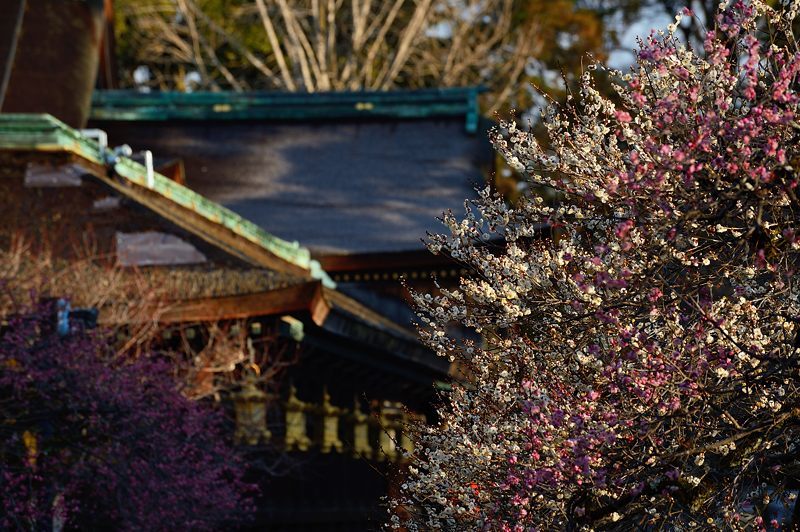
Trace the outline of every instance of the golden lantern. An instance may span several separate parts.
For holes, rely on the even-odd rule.
[[[398,442],[399,431],[402,426],[400,422],[403,412],[401,403],[385,401],[383,401],[380,407],[379,424],[380,424],[379,441],[378,440],[379,447],[375,457],[380,461],[387,460],[394,461],[399,457]]]
[[[322,417],[322,427],[321,452],[326,454],[333,450],[339,453],[343,452],[344,446],[343,442],[339,438],[339,416],[345,413],[345,409],[337,407],[331,404],[330,400],[330,396],[326,386],[323,390],[323,402],[318,410]]]
[[[290,451],[296,449],[300,451],[307,451],[311,445],[311,439],[307,436],[306,412],[313,408],[308,404],[298,399],[295,385],[290,385],[290,393],[286,403],[285,416],[286,433],[285,440],[285,450]]]
[[[371,458],[373,454],[369,439],[369,416],[362,411],[360,402],[357,397],[354,400],[354,408],[351,417],[353,424],[353,457],[356,458],[364,457]]]
[[[259,371],[248,371],[245,375],[241,390],[233,396],[235,409],[236,425],[234,439],[238,444],[256,445],[262,442],[269,442],[272,433],[266,428],[266,420],[267,394],[257,387]]]

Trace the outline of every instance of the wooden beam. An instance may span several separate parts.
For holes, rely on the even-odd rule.
[[[323,324],[331,308],[323,296],[321,282],[313,281],[279,289],[241,295],[201,298],[172,302],[163,311],[153,310],[154,319],[162,324],[209,322],[285,314],[295,312],[309,312],[314,323],[319,326]]]
[[[458,267],[456,262],[447,255],[435,255],[425,249],[402,252],[382,253],[371,253],[340,255],[331,255],[315,257],[325,271],[331,273],[368,271],[396,271],[400,269],[433,269]]]

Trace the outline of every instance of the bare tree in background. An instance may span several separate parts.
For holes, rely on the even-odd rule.
[[[155,0],[140,2],[118,1],[117,30],[122,35],[128,65],[146,65],[136,84],[168,89],[246,90],[263,89],[295,91],[382,90],[397,88],[445,87],[485,84],[493,94],[493,112],[520,87],[522,78],[529,75],[532,58],[551,57],[563,68],[563,61],[578,60],[588,51],[602,52],[602,30],[597,19],[580,10],[573,0],[532,1],[506,0],[260,0],[224,3],[216,12],[210,0]],[[122,76],[133,85],[132,68]],[[558,46],[564,53],[559,57],[551,51]]]

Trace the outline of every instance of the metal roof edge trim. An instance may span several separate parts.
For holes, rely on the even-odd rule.
[[[284,260],[309,271],[312,277],[320,279],[327,286],[334,287],[335,283],[320,267],[318,262],[312,261],[308,249],[300,246],[297,242],[290,243],[268,233],[255,224],[224,207],[154,171],[152,187],[148,187],[145,166],[126,157],[118,157],[114,165],[115,172],[130,182],[154,192],[258,245]],[[28,149],[40,151],[67,151],[100,165],[107,165],[106,157],[112,153],[101,148],[99,144],[85,137],[75,130],[48,114],[0,114],[0,149]]]
[[[188,120],[302,120],[348,118],[422,118],[438,116],[464,116],[467,132],[476,132],[479,114],[478,94],[486,90],[482,87],[456,87],[450,88],[397,91],[331,92],[315,93],[255,92],[203,92],[185,93],[173,92],[97,91],[93,94],[91,118],[97,120],[143,121]]]

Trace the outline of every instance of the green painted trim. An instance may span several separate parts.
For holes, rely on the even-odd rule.
[[[317,263],[311,260],[309,250],[294,242],[290,243],[268,233],[255,224],[224,207],[158,173],[154,173],[153,188],[147,187],[145,166],[128,158],[119,157],[114,164],[114,171],[128,181],[158,194],[174,203],[192,211],[205,218],[260,246],[279,258],[309,271],[312,277],[322,280],[325,285],[332,287],[336,285]],[[95,164],[108,166],[107,158],[113,154],[108,150],[103,152],[98,144],[48,114],[0,114],[0,150],[64,151],[73,153]]]
[[[289,315],[285,315],[280,318],[279,325],[279,333],[285,337],[290,338],[299,343],[303,341],[305,334],[303,322]]]
[[[11,149],[45,151],[66,151],[80,155],[94,162],[101,162],[102,158],[99,147],[96,143],[82,136],[75,130],[67,126],[50,115],[44,114],[30,114],[0,113],[0,149],[10,150]]]
[[[473,134],[477,132],[480,115],[478,96],[478,92],[474,91],[468,94],[468,108],[466,116],[466,121],[465,128],[468,133]]]
[[[438,380],[434,382],[434,386],[437,390],[447,392],[451,392],[452,390],[452,383]]]
[[[292,93],[266,92],[204,92],[186,93],[170,92],[96,91],[93,96],[92,120],[144,121],[191,120],[260,120],[293,121],[326,120],[350,118],[386,118],[405,119],[460,116],[465,117],[467,132],[476,133],[479,113],[477,95],[485,90],[480,87],[406,91],[374,92]]]

